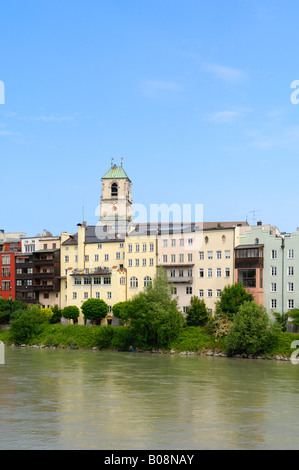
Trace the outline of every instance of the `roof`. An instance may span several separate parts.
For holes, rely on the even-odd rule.
[[[118,237],[113,230],[111,232],[111,228],[98,225],[96,226],[87,226],[85,233],[85,243],[88,244],[97,243],[118,242],[122,242],[124,241],[123,237]],[[68,239],[63,242],[62,245],[78,245],[78,233],[74,234],[76,235],[71,235]],[[110,234],[109,232],[110,229]]]
[[[262,244],[250,244],[248,245],[239,245],[235,247],[236,250],[247,249],[257,248],[261,248],[265,246]]]
[[[122,166],[117,166],[114,164],[105,174],[102,178],[103,179],[129,179],[127,175]]]

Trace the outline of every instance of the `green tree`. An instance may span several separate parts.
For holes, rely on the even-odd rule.
[[[254,300],[252,294],[247,293],[243,285],[239,283],[234,283],[236,284],[225,286],[221,293],[220,300],[216,302],[216,314],[222,315],[223,314],[227,316],[229,320],[233,320],[234,315],[238,313],[240,306],[245,302],[252,301]]]
[[[148,348],[167,348],[172,340],[177,336],[184,323],[184,319],[182,314],[178,308],[177,300],[172,298],[167,276],[162,268],[160,268],[152,284],[148,285],[144,292],[140,293],[130,300],[126,308],[127,316],[131,326],[132,336],[135,340],[135,347]]]
[[[187,311],[186,322],[188,326],[204,326],[208,321],[210,319],[210,315],[208,311],[205,303],[204,300],[203,300],[196,296],[192,296],[191,298],[190,305],[191,306],[187,307]]]
[[[126,324],[127,320],[128,322],[128,317],[127,308],[129,304],[129,301],[122,301],[124,302],[119,302],[113,305],[112,310],[113,314],[115,317],[120,319],[122,323]]]
[[[40,308],[37,306],[30,306],[26,311],[20,310],[16,311],[12,320],[11,321],[10,331],[9,332],[11,340],[18,344],[28,343],[42,332],[44,325],[48,323],[46,316],[42,313]]]
[[[226,340],[227,353],[231,355],[240,354],[246,354],[251,355],[262,354],[270,351],[274,348],[278,338],[278,335],[281,331],[281,327],[276,321],[272,321],[268,315],[265,307],[259,305],[253,301],[246,301],[240,306],[239,311],[235,316],[227,335]]]
[[[71,306],[66,306],[62,311],[62,316],[67,319],[72,319],[74,323],[77,323],[78,318],[80,314],[80,311],[78,307],[70,305]]]
[[[87,300],[82,304],[81,309],[84,315],[85,319],[89,319],[90,320],[94,323],[96,324],[100,323],[101,320],[105,318],[108,312],[108,307],[107,303],[103,300],[101,299],[97,299],[91,298]]]
[[[290,319],[290,323],[294,325],[295,327],[299,327],[299,309],[297,308],[298,309],[293,309],[288,312],[288,318]]]

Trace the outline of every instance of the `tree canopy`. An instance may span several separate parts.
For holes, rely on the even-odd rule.
[[[242,284],[236,283],[232,285],[225,286],[221,292],[220,300],[216,304],[216,315],[220,315],[223,314],[227,316],[229,320],[232,320],[234,316],[238,313],[240,306],[245,302],[249,302],[254,300],[253,295],[247,292]]]

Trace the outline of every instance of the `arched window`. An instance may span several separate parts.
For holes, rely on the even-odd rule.
[[[118,187],[117,183],[113,183],[111,186],[111,196],[113,197],[117,197],[118,195]]]
[[[145,289],[148,285],[152,284],[152,278],[150,276],[146,276],[144,279],[144,285]]]
[[[138,286],[138,278],[134,277],[131,277],[130,280],[130,287],[133,288],[137,288]]]

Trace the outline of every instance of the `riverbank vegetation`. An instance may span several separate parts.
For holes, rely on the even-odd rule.
[[[85,317],[93,323],[89,326],[76,324],[78,316],[78,309],[69,307],[60,312],[57,306],[52,309],[42,309],[38,306],[27,306],[17,302],[0,300],[0,320],[5,326],[0,329],[0,340],[7,344],[26,345],[35,345],[43,347],[112,349],[124,351],[137,350],[148,351],[200,353],[210,351],[229,356],[261,357],[290,357],[294,350],[292,342],[299,339],[298,335],[285,332],[285,316],[277,314],[270,318],[263,306],[257,305],[241,285],[228,286],[224,289],[216,306],[216,314],[211,317],[203,301],[193,296],[185,317],[179,310],[177,301],[171,294],[167,279],[163,271],[159,271],[152,284],[129,301],[118,303],[113,308],[114,316],[120,319],[121,326],[98,326],[99,320],[107,314],[108,308],[102,300],[95,304],[88,302],[84,307]],[[64,325],[60,322],[62,316],[71,320],[74,324]],[[298,324],[298,317],[294,311],[294,324]]]

